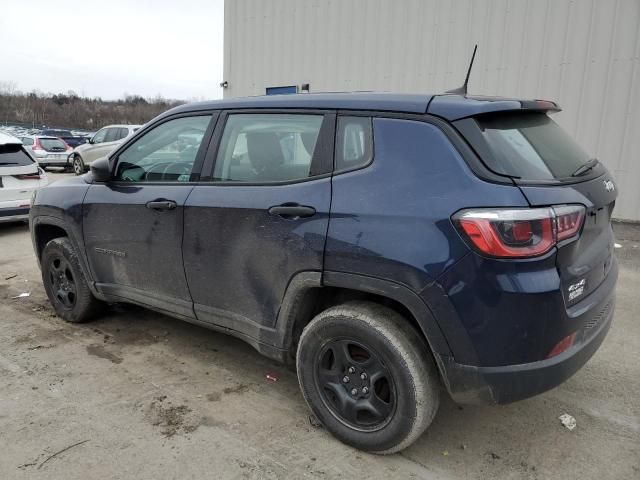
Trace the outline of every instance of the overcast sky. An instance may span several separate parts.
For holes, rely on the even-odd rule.
[[[72,90],[82,95],[107,99],[121,98],[125,93],[153,97],[159,94],[166,98],[182,99],[207,98],[222,98],[221,88],[223,61],[223,0],[21,0],[2,1],[0,11],[0,83],[13,82],[19,90],[58,93]]]

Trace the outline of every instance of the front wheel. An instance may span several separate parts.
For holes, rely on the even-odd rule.
[[[86,321],[95,313],[101,302],[92,295],[79,263],[78,257],[71,243],[67,237],[53,239],[47,243],[43,251],[41,261],[43,283],[48,297],[57,315],[69,322],[77,323]]]
[[[73,170],[76,175],[81,175],[86,172],[85,171],[85,167],[84,163],[82,159],[79,155],[74,155],[73,160]]]
[[[369,452],[384,454],[397,452],[409,446],[430,424],[439,406],[439,378],[428,348],[417,331],[400,314],[384,306],[367,302],[350,302],[327,310],[316,316],[302,332],[297,353],[297,367],[298,377],[305,400],[320,422],[335,436],[346,444]]]

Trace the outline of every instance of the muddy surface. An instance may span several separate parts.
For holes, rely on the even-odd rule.
[[[44,294],[26,227],[0,225],[0,479],[76,479],[97,478],[177,479],[194,478],[244,479],[312,478],[433,479],[640,479],[640,301],[640,228],[623,229],[619,237],[621,266],[615,322],[602,348],[582,370],[562,386],[538,397],[503,407],[458,407],[444,396],[439,413],[429,431],[403,453],[384,457],[365,454],[340,444],[312,420],[300,394],[294,373],[264,358],[241,341],[135,307],[119,306],[105,310],[94,322],[76,325],[66,323],[54,315]],[[568,431],[557,418],[567,412],[577,419],[577,429]],[[278,377],[275,383],[265,380],[267,372]],[[30,297],[11,299],[26,291]]]

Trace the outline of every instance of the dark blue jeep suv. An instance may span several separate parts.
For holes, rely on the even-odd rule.
[[[360,94],[291,95],[197,103],[174,108],[150,122],[106,158],[93,163],[89,174],[55,183],[37,192],[31,211],[31,232],[46,291],[58,315],[71,323],[85,321],[110,302],[130,302],[241,338],[269,357],[295,365],[303,394],[314,415],[340,440],[370,452],[389,453],[405,448],[427,428],[437,411],[441,386],[459,403],[515,401],[551,389],[575,373],[597,350],[611,325],[617,271],[610,220],[617,189],[604,165],[589,157],[548,115],[560,109],[550,101],[446,95]]]

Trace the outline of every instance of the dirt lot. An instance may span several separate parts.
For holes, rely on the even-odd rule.
[[[625,479],[640,478],[640,301],[640,227],[616,226],[621,266],[614,326],[601,349],[579,373],[557,389],[540,396],[505,407],[458,407],[444,396],[439,414],[428,432],[403,454],[381,457],[358,452],[333,440],[325,430],[312,426],[294,374],[259,355],[241,341],[134,307],[113,307],[92,324],[68,325],[53,314],[43,291],[27,228],[22,225],[0,225],[0,479],[83,479],[90,478],[182,479],[193,478],[376,478]],[[562,426],[557,417],[565,412],[576,417],[577,428],[571,432]],[[266,373],[276,374],[277,383],[266,381]],[[23,292],[31,292],[28,298],[11,298]]]

